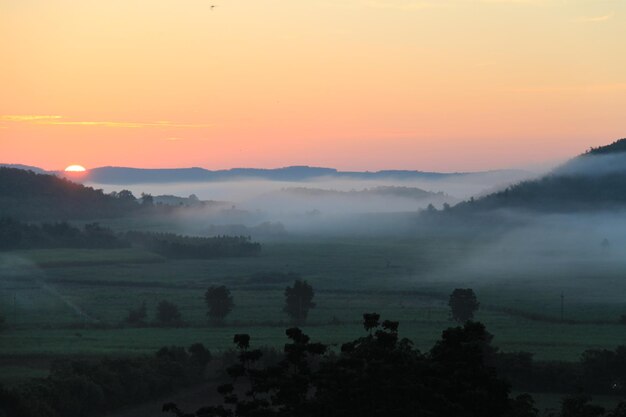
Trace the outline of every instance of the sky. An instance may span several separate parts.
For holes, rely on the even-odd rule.
[[[202,167],[213,169],[237,167],[326,166],[346,170],[412,169],[438,171],[465,171],[518,167],[562,159],[626,136],[626,0],[73,0],[0,0],[0,161],[60,170],[67,166]]]

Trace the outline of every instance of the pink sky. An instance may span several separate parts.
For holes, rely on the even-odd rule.
[[[236,0],[207,2],[203,0],[21,1],[0,0],[0,49],[4,61],[0,68],[0,162],[29,164],[59,170],[68,165],[160,167],[202,166],[211,169],[247,166],[270,167],[303,164],[351,170],[405,169],[448,171],[479,170],[512,167],[563,159],[626,135],[626,2],[615,0],[455,0],[419,1],[399,0],[269,1]]]

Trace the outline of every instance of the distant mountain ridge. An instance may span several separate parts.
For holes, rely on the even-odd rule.
[[[320,178],[335,178],[365,180],[400,180],[423,179],[434,180],[455,177],[469,177],[483,175],[499,175],[510,174],[522,176],[528,176],[529,172],[519,169],[509,169],[467,172],[439,172],[412,170],[349,171],[342,171],[332,168],[298,165],[278,168],[237,168],[218,170],[210,170],[198,167],[184,168],[141,168],[108,166],[89,169],[86,174],[81,177],[72,177],[72,181],[81,182],[90,182],[99,184],[122,185],[150,183],[203,182],[239,180],[244,179],[259,179],[273,181],[295,182]],[[0,164],[0,166],[63,176],[64,171],[47,171],[39,167],[17,164]]]
[[[319,178],[335,178],[369,180],[381,180],[385,179],[396,180],[425,179],[434,180],[455,177],[503,173],[516,173],[520,175],[528,174],[521,170],[508,170],[477,172],[462,172],[446,173],[411,170],[353,171],[342,171],[332,168],[301,166],[290,166],[288,167],[271,169],[251,168],[236,168],[225,170],[209,170],[202,168],[147,169],[120,167],[103,167],[91,169],[85,177],[84,181],[102,184],[110,184],[119,185],[143,183],[205,182],[247,179],[259,179],[273,181],[301,181]]]
[[[48,172],[43,169],[33,166],[26,165],[20,164],[0,164],[0,167],[17,169],[29,171],[32,171],[39,174],[48,173]]]

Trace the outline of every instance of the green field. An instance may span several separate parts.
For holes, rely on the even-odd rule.
[[[0,333],[0,355],[12,358],[11,365],[1,362],[3,380],[10,382],[45,373],[46,361],[33,366],[33,358],[46,358],[151,353],[165,345],[187,345],[200,341],[216,352],[230,348],[233,333],[251,333],[255,345],[281,346],[285,342],[284,329],[291,324],[282,310],[284,289],[288,282],[269,285],[250,282],[250,275],[259,272],[297,272],[315,287],[317,307],[311,311],[305,330],[315,339],[328,343],[339,343],[364,334],[359,320],[364,312],[380,312],[383,317],[401,321],[401,335],[412,339],[420,349],[428,349],[446,328],[453,324],[448,317],[447,296],[455,287],[473,287],[482,305],[477,317],[495,336],[494,343],[505,351],[521,350],[533,352],[536,359],[576,361],[586,348],[613,348],[626,340],[626,326],[617,324],[618,317],[626,311],[626,304],[621,296],[626,288],[620,277],[620,262],[604,263],[602,268],[583,258],[579,264],[560,268],[555,263],[539,272],[503,272],[495,266],[478,275],[469,262],[491,242],[440,238],[404,239],[293,239],[264,243],[262,254],[256,257],[213,260],[169,260],[133,249],[117,250],[58,250],[6,252],[0,256],[0,309],[8,327]],[[152,321],[156,304],[163,299],[176,303],[189,327],[177,329],[148,327],[139,329],[126,328],[121,324],[129,309],[145,301]],[[207,321],[203,293],[210,284],[226,284],[232,291],[236,306],[223,327],[211,327]],[[561,293],[565,293],[564,318],[570,322],[561,323]]]

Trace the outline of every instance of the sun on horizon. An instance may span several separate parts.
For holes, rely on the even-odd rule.
[[[84,166],[80,165],[71,165],[67,167],[66,167],[64,171],[67,172],[85,172],[86,170],[86,168]]]

